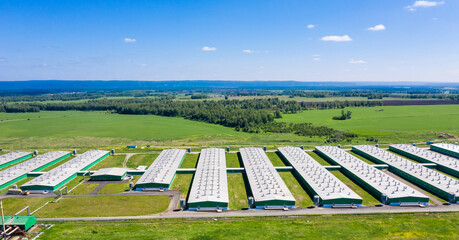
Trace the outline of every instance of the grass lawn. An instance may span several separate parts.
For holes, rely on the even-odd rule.
[[[90,168],[90,170],[97,170],[105,168],[110,168],[115,167],[122,168],[125,157],[125,155],[110,155]]]
[[[130,168],[136,169],[139,166],[145,166],[149,167],[159,155],[160,154],[138,154],[131,156],[128,160],[126,164],[127,167]]]
[[[6,216],[13,216],[13,215],[27,206],[30,206],[31,210],[31,212],[35,210],[39,207],[40,207],[47,202],[50,201],[54,200],[56,198],[48,197],[31,197],[29,198],[10,198],[4,199],[2,200],[3,204],[4,214]],[[19,215],[24,216],[28,215],[27,214],[27,211],[26,210]]]
[[[311,151],[307,151],[309,152],[305,152],[309,155],[315,160],[319,163],[324,166],[330,166],[331,164],[321,157],[316,153]]]
[[[62,187],[61,188],[65,187],[66,186],[68,187],[68,191],[69,191],[80,183],[83,182],[83,176],[78,176],[66,184]],[[87,176],[86,175],[85,180],[87,180],[90,178]],[[79,187],[75,188],[72,192],[77,190],[78,188]],[[81,187],[81,186],[82,185],[78,186]],[[57,190],[56,192],[58,192]]]
[[[231,209],[238,209],[247,208],[248,206],[248,199],[246,191],[245,186],[244,178],[242,173],[228,173],[227,176],[228,181],[229,207]]]
[[[84,183],[82,184],[73,190],[73,191],[68,194],[70,195],[82,195],[89,194],[96,189],[99,185],[99,183]]]
[[[366,191],[350,179],[345,176],[344,174],[339,171],[329,171],[333,174],[340,180],[349,187],[363,199],[363,205],[369,206],[373,206],[382,203],[378,200],[368,192]]]
[[[174,179],[172,184],[171,185],[171,189],[174,190],[180,190],[180,198],[182,199],[186,199],[190,188],[191,187],[191,183],[193,178],[193,174],[177,174]]]
[[[109,183],[107,184],[103,187],[101,189],[98,193],[99,194],[113,194],[120,193],[124,192],[129,191],[129,183],[127,182],[125,183]]]
[[[37,212],[36,216],[41,218],[60,217],[92,217],[115,216],[133,216],[154,214],[165,211],[168,207],[170,200],[167,196],[157,195],[159,196],[110,196],[88,197],[67,197],[63,198],[58,202],[49,204]]]
[[[241,167],[241,166],[238,155],[237,153],[226,153],[226,167],[229,168],[237,168]]]
[[[181,164],[179,168],[196,168],[198,160],[200,154],[186,154],[184,159]]]
[[[173,219],[103,222],[85,222],[59,223],[41,235],[39,239],[97,239],[101,240],[110,239],[229,239],[357,239],[399,239],[403,238],[414,239],[457,239],[459,235],[457,228],[459,221],[459,213],[385,214],[318,216],[270,217],[227,218],[214,220],[210,219]]]
[[[447,132],[455,135],[459,134],[459,105],[429,105],[425,106],[396,106],[344,108],[348,110],[352,111],[352,118],[348,120],[342,121],[332,120],[332,117],[340,115],[341,109],[319,110],[313,110],[307,111],[297,114],[285,114],[278,121],[299,123],[306,122],[331,127],[335,129],[348,130],[358,134],[359,136],[388,137],[406,142],[415,138],[420,141],[425,141],[425,136],[430,137],[436,136],[429,135],[432,131],[437,132]]]
[[[285,166],[285,164],[279,156],[277,152],[266,152],[266,154],[271,161],[274,166]]]
[[[294,175],[290,172],[279,172],[279,174],[296,200],[295,206],[298,207],[304,208],[309,207],[314,205],[313,201],[310,197],[306,191],[297,180]]]

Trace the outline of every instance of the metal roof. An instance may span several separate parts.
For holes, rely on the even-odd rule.
[[[294,168],[319,196],[321,198],[325,200],[334,199],[340,199],[344,198],[351,199],[363,199],[320,164],[300,148],[288,146],[289,147],[282,147],[278,148],[281,153]]]
[[[295,201],[295,199],[282,179],[265,153],[261,148],[252,148],[240,148],[240,152],[247,176],[255,202],[260,201],[272,201],[276,200],[287,201]]]
[[[444,143],[437,143],[435,144],[430,145],[436,147],[449,151],[454,152],[459,155],[459,145]]]
[[[337,147],[329,146],[319,146],[315,149],[327,156],[357,177],[368,184],[374,189],[378,191],[379,193],[384,194],[389,198],[396,198],[413,197],[428,198],[425,195],[394,178],[379,170],[365,162],[341,149]]]
[[[409,144],[393,144],[395,145],[390,145],[390,147],[398,149],[398,150],[418,157],[426,160],[427,161],[435,163],[442,166],[459,172],[459,161],[456,159],[440,154],[413,146]]]
[[[112,176],[119,176],[121,177],[126,174],[127,170],[124,168],[103,168],[105,169],[100,169],[95,172],[95,173],[90,176],[92,177],[103,176],[107,175]]]
[[[140,178],[135,185],[140,184],[156,183],[161,184],[171,184],[177,169],[178,168],[186,153],[186,150],[180,149],[170,149],[166,150],[163,150],[160,154],[148,168],[144,174]]]
[[[84,153],[65,163],[34,179],[22,185],[21,187],[38,185],[39,186],[46,186],[55,187],[60,183],[64,181],[97,160],[110,153],[108,151],[100,150],[92,150]]]
[[[0,156],[0,165],[2,165],[10,162],[15,160],[26,156],[32,154],[28,152],[12,152]]]
[[[361,145],[352,147],[363,152],[387,164],[404,172],[417,179],[433,186],[447,193],[453,193],[457,196],[459,196],[459,181],[443,174],[428,168],[419,164],[406,159],[399,156],[373,146],[367,145]]]
[[[212,148],[202,149],[192,184],[188,201],[188,203],[213,202],[220,202],[227,203],[229,202],[228,191],[225,153],[224,149]]]
[[[70,153],[71,152],[59,151],[51,151],[53,152],[48,152],[16,165],[10,168],[8,168],[0,172],[0,185],[6,184],[6,183],[24,175],[58,159]]]

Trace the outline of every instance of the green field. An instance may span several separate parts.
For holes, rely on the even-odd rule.
[[[244,178],[242,173],[228,173],[227,176],[228,185],[229,203],[229,208],[232,209],[240,209],[247,208],[248,206],[248,199],[245,186]]]
[[[113,155],[106,157],[106,158],[99,162],[97,164],[90,168],[91,171],[106,168],[111,168],[115,167],[118,168],[122,168],[125,157],[125,155]]]
[[[139,166],[145,166],[149,167],[154,161],[158,156],[160,154],[137,154],[132,156],[127,160],[126,167],[135,169]]]
[[[185,157],[180,166],[180,168],[196,168],[199,156],[199,154],[186,154]]]
[[[226,167],[229,168],[237,168],[241,167],[241,165],[239,161],[239,158],[237,153],[226,153]]]
[[[279,156],[277,152],[266,152],[266,154],[271,161],[274,166],[285,166],[285,164]]]
[[[439,135],[434,132],[445,132],[455,135],[459,135],[459,105],[430,105],[426,106],[398,106],[376,107],[346,108],[344,109],[352,111],[352,118],[344,121],[336,120],[332,120],[332,117],[340,115],[341,109],[323,110],[313,110],[307,111],[297,114],[285,114],[277,121],[299,123],[306,122],[331,127],[335,129],[348,130],[363,136],[371,136],[386,139],[392,139],[391,143],[399,141],[420,140],[431,140]]]
[[[296,200],[295,205],[297,207],[306,208],[314,205],[313,201],[305,190],[297,180],[294,175],[290,172],[279,172],[279,174]]]
[[[49,204],[37,212],[35,216],[44,218],[61,217],[92,217],[115,216],[133,216],[154,214],[165,211],[168,208],[170,200],[167,196],[157,195],[159,196],[118,196],[114,197],[108,196],[86,197],[67,197],[63,198],[58,202]]]
[[[112,222],[105,222],[101,223],[87,222],[61,223],[44,232],[40,239],[129,239],[366,239],[455,239],[459,238],[457,227],[459,223],[459,213],[421,213],[417,214],[385,214],[363,215],[311,216],[277,217],[220,218],[216,219],[170,219]]]
[[[193,174],[177,174],[174,179],[172,184],[171,185],[171,190],[179,190],[180,192],[180,198],[182,199],[186,199],[190,188],[191,188],[191,183],[193,178]]]
[[[2,200],[3,204],[4,212],[5,216],[13,216],[13,215],[27,206],[30,206],[31,210],[31,212],[35,210],[40,207],[47,202],[55,200],[55,198],[49,197],[32,197],[30,198],[10,198],[4,199]],[[24,216],[28,215],[26,210],[25,210],[19,215]]]

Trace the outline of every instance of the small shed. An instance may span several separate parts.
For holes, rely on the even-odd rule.
[[[136,149],[137,147],[137,145],[128,145],[127,148],[132,149]]]
[[[12,217],[10,216],[6,216],[4,217],[5,221],[5,226],[9,226],[12,227],[16,226],[25,231],[29,230],[31,227],[35,225],[37,221],[35,216],[16,216]],[[3,231],[3,223],[1,217],[0,220],[0,227]]]
[[[125,177],[127,173],[126,169],[122,168],[104,168],[106,169],[101,169],[92,174],[90,179],[94,181],[120,181]]]

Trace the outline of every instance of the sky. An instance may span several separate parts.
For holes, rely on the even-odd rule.
[[[418,1],[414,0],[264,0],[175,1],[171,0],[103,1],[93,0],[59,1],[37,0],[0,0],[0,81],[25,80],[284,80],[307,81],[385,81],[459,82],[459,0]]]

